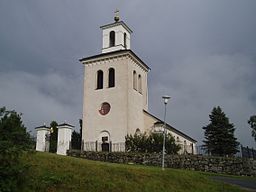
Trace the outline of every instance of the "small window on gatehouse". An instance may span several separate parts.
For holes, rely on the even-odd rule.
[[[139,128],[137,128],[135,132],[136,136],[137,135],[141,134],[141,132]]]

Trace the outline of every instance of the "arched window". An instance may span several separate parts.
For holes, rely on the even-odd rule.
[[[136,71],[133,71],[133,87],[136,91],[137,89],[137,78]]]
[[[124,47],[127,48],[126,40],[127,36],[125,32],[124,34]]]
[[[111,87],[115,87],[115,70],[112,68],[110,68],[109,71],[109,76],[108,83],[109,85],[107,86]]]
[[[140,73],[138,76],[138,89],[139,93],[142,93],[142,81]]]
[[[135,132],[136,135],[140,135],[141,133],[140,129],[138,127]]]
[[[191,153],[194,154],[194,147],[192,142],[190,145],[191,149]]]
[[[102,89],[103,87],[103,71],[102,70],[98,70],[97,73],[97,89]]]
[[[184,141],[184,154],[188,153],[187,152],[187,144],[185,139]]]
[[[115,32],[113,31],[111,31],[109,36],[109,40],[110,44],[109,45],[110,47],[115,46]]]

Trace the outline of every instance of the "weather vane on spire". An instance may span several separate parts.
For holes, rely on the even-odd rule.
[[[115,22],[118,22],[120,18],[119,14],[119,10],[117,8],[116,11],[113,13],[115,13],[115,17],[114,18]]]

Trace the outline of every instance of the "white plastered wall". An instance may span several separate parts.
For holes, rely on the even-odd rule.
[[[59,126],[57,127],[58,129],[58,138],[57,142],[58,140],[57,147],[57,154],[62,155],[67,155],[67,150],[68,150],[70,145],[72,132],[72,128],[69,126]]]
[[[36,128],[37,134],[37,138],[36,147],[36,151],[42,151],[42,152],[46,151],[46,135],[50,133],[49,130],[50,129],[44,128],[38,128],[37,130]]]
[[[133,135],[136,131],[138,129],[142,132],[146,131],[145,130],[144,119],[143,110],[147,110],[148,109],[147,96],[147,71],[138,63],[131,59],[129,59],[128,68],[128,120],[128,134],[132,134]],[[136,71],[136,79],[137,89],[133,89],[133,72]],[[141,94],[138,88],[139,83],[138,78],[139,74],[141,76],[142,90]]]
[[[84,94],[83,119],[83,137],[84,142],[90,142],[94,143],[99,140],[102,141],[99,138],[100,133],[103,131],[107,131],[110,135],[111,141],[115,143],[120,142],[125,142],[125,136],[127,133],[127,80],[127,68],[126,61],[125,57],[115,57],[117,58],[108,59],[100,61],[96,61],[89,64],[85,64]],[[115,87],[108,88],[108,72],[109,68],[115,68]],[[102,70],[104,75],[104,80],[103,89],[96,89],[96,79],[98,70]],[[109,113],[105,115],[101,115],[99,112],[102,103],[105,102],[109,103],[111,107]]]
[[[102,33],[103,37],[102,48],[102,53],[105,53],[120,50],[126,49],[130,49],[131,47],[130,43],[130,39],[131,37],[129,32],[128,32],[121,24],[117,26],[113,26],[109,28],[105,29],[103,29]],[[111,47],[110,46],[110,42],[109,40],[110,32],[113,31],[115,32],[115,46]],[[126,33],[126,48],[124,45],[124,33]]]
[[[109,133],[112,144],[117,143],[124,143],[126,134],[134,134],[137,128],[144,132],[144,124],[143,109],[147,109],[147,71],[138,65],[142,65],[135,62],[130,54],[126,54],[85,63],[84,95],[83,118],[83,135],[82,137],[85,143],[85,150],[91,150],[95,149],[95,142],[101,142],[101,138],[98,137],[102,131],[106,131]],[[133,89],[133,70],[136,70],[141,75],[142,81],[142,94]],[[108,88],[108,72],[109,68],[115,68],[115,87]],[[97,71],[102,69],[104,76],[104,82],[103,89],[96,89]],[[111,109],[107,115],[101,115],[99,112],[101,104],[105,102],[110,103]]]

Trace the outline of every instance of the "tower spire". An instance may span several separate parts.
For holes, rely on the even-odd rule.
[[[113,13],[115,13],[115,17],[114,18],[115,22],[118,22],[120,18],[119,14],[119,10],[117,8],[116,11]]]

